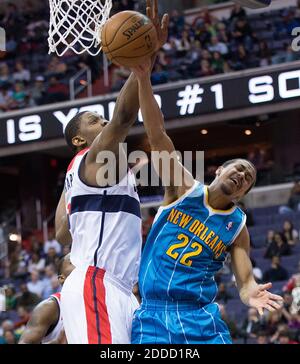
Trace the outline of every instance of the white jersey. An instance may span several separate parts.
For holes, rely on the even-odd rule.
[[[87,185],[80,179],[79,172],[80,166],[88,152],[88,148],[76,155],[69,166],[66,177],[65,186],[65,194],[67,211],[69,219],[69,228],[72,236],[71,261],[76,268],[85,270],[89,265],[102,269],[130,290],[137,281],[140,261],[142,243],[141,230],[141,216],[139,199],[136,188],[134,175],[130,170],[120,183],[108,188],[92,187]]]
[[[60,302],[60,293],[56,293],[50,296],[56,300],[58,306],[59,312],[59,317],[57,322],[54,328],[52,328],[50,332],[47,333],[47,334],[42,341],[42,344],[47,344],[52,341],[58,339],[59,336],[63,328],[63,324],[61,311]]]

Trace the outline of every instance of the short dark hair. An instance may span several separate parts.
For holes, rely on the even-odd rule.
[[[235,158],[237,159],[233,159],[229,160],[222,164],[222,167],[225,168],[230,165],[236,163],[240,160],[246,161],[246,162],[250,164],[252,168],[256,171],[256,168],[253,163],[246,159],[240,158]],[[245,195],[255,186],[256,182],[256,176],[255,179],[251,186],[249,188],[245,193]]]
[[[77,147],[73,145],[72,140],[78,133],[79,132],[81,119],[82,117],[86,112],[80,112],[71,119],[67,125],[64,132],[65,138],[66,141],[68,145],[72,150],[75,154],[77,150]]]

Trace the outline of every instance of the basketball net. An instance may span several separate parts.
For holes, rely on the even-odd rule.
[[[48,43],[49,45],[49,53],[55,52],[58,56],[62,56],[69,49],[73,50],[76,54],[81,54],[85,52],[95,56],[101,51],[101,42],[100,35],[101,29],[109,17],[110,11],[112,7],[112,0],[49,0],[50,6],[50,19]]]

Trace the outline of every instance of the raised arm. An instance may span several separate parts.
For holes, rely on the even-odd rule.
[[[55,228],[56,240],[63,245],[72,243],[72,237],[69,230],[68,224],[68,220],[66,211],[65,198],[65,192],[63,191],[59,202],[56,210],[55,219]]]
[[[134,69],[134,71],[138,79],[139,89],[139,100],[145,128],[148,137],[152,152],[152,159],[155,169],[162,181],[165,188],[165,199],[164,204],[168,204],[173,202],[185,193],[189,189],[193,186],[195,182],[193,177],[183,166],[178,159],[173,142],[167,134],[165,128],[163,115],[155,99],[151,83],[151,71],[150,62]]]
[[[59,315],[57,307],[57,303],[52,299],[48,299],[47,301],[43,301],[34,309],[23,333],[19,341],[19,344],[40,344],[43,339],[52,325],[56,323],[59,318]]]
[[[103,130],[94,141],[86,158],[85,169],[83,172],[84,179],[91,184],[95,184],[95,174],[101,165],[96,165],[97,157],[101,151],[112,151],[116,157],[117,167],[119,163],[127,162],[126,161],[125,155],[121,148],[121,155],[119,155],[119,145],[124,142],[132,125],[134,124],[137,118],[139,108],[138,87],[138,83],[135,75],[132,73],[122,89],[118,97],[111,122],[103,128]],[[156,28],[158,37],[157,52],[167,40],[167,31],[162,31],[168,28],[168,16],[166,13],[164,16],[161,24],[159,18],[157,0],[147,0],[147,15],[151,20]],[[151,70],[154,64],[157,54],[154,54],[151,58]]]
[[[119,143],[123,143],[131,127],[135,122],[137,118],[139,108],[138,87],[138,83],[134,73],[131,73],[129,78],[121,90],[117,100],[111,122],[105,127],[100,135],[96,138],[86,160],[91,162],[96,161],[97,155],[100,151],[106,150],[113,151],[117,155],[119,148]],[[157,51],[164,45],[167,40],[169,19],[167,14],[164,15],[161,22],[158,13],[158,0],[146,0],[146,12],[156,29],[158,41],[156,51]],[[156,52],[151,58],[151,69],[153,68],[157,56]]]
[[[246,305],[257,309],[261,316],[264,308],[270,311],[274,311],[280,308],[280,304],[282,301],[282,297],[266,291],[272,287],[272,283],[262,284],[257,284],[254,278],[252,265],[249,257],[250,247],[250,240],[248,231],[246,227],[244,228],[234,243],[231,250],[231,257],[232,267],[236,280],[237,286],[241,300]]]

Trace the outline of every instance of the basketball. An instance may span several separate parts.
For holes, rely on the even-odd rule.
[[[123,11],[110,18],[105,24],[101,33],[102,49],[110,61],[117,65],[121,65],[127,67],[134,67],[141,64],[150,56],[155,52],[157,45],[157,34],[154,25],[148,17],[135,11]]]
[[[234,1],[240,4],[245,7],[247,7],[253,9],[257,9],[267,7],[271,4],[272,0],[236,0]]]

